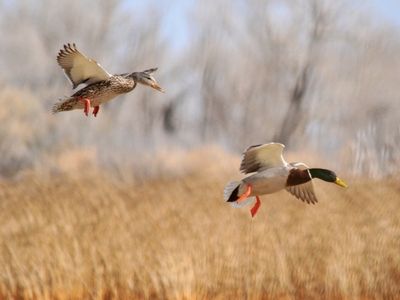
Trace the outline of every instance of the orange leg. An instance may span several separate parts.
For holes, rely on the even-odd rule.
[[[93,111],[93,115],[96,117],[100,107],[98,106],[99,105],[95,106]]]
[[[236,201],[237,203],[241,203],[239,202],[243,201],[249,197],[252,191],[252,186],[249,184],[247,184],[247,186],[246,190]]]
[[[85,106],[84,109],[84,113],[87,117],[89,112],[90,106],[90,99],[86,98],[82,99],[82,102],[83,100]]]
[[[256,201],[253,207],[251,208],[250,213],[251,211],[251,215],[253,218],[256,214],[261,204],[261,202],[258,195],[257,197],[256,195]]]

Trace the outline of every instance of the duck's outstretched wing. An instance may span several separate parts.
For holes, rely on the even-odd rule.
[[[75,89],[79,84],[84,83],[90,84],[108,79],[111,75],[100,66],[96,61],[89,58],[77,50],[76,45],[67,43],[69,44],[63,46],[65,48],[60,50],[57,57],[57,61],[64,71],[66,75],[71,82]]]
[[[310,181],[303,184],[286,187],[286,190],[297,198],[309,204],[314,204],[318,202],[318,201],[315,195],[313,186],[312,181]]]
[[[276,167],[282,167],[287,165],[287,164],[283,157],[283,150],[285,146],[279,143],[266,143],[268,144],[257,145],[251,146],[245,150],[240,167],[240,171],[246,174],[263,170]]]
[[[301,170],[308,173],[305,173],[309,179],[310,180],[306,182],[301,184],[286,186],[286,190],[297,198],[309,204],[314,204],[318,202],[318,201],[314,192],[314,189],[311,177],[308,172],[309,171],[304,171],[309,168],[306,164],[299,162],[290,163],[290,165],[296,169]]]

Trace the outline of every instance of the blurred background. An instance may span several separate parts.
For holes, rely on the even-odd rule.
[[[400,164],[400,2],[396,0],[177,0],[173,1],[79,0],[0,0],[0,299],[397,299],[400,294],[400,211],[398,171]],[[223,186],[230,180],[243,177],[238,171],[241,152],[250,145],[272,141],[286,143],[285,155],[288,161],[303,161],[312,166],[332,169],[350,184],[348,190],[314,179],[318,205],[306,205],[284,191],[262,197],[262,205],[256,217],[252,219],[247,208],[234,209],[222,201]],[[98,62],[111,73],[133,72],[158,67],[155,77],[166,93],[139,86],[132,92],[103,105],[97,119],[78,110],[52,115],[51,108],[55,102],[73,92],[56,59],[58,51],[67,42],[74,42],[81,51]]]
[[[160,153],[164,153],[156,164],[166,163],[173,155],[210,145],[237,155],[249,145],[275,141],[285,143],[288,151],[304,151],[317,155],[326,166],[357,175],[380,177],[393,174],[400,164],[400,113],[398,81],[400,77],[400,3],[394,0],[344,1],[314,0],[154,1],[103,0],[99,1],[1,0],[0,5],[0,132],[0,176],[12,177],[26,170],[57,172],[87,164],[112,169],[124,168],[138,170],[146,175],[154,175],[147,165]],[[58,99],[71,94],[71,87],[55,59],[60,48],[66,42],[75,42],[82,52],[95,59],[110,73],[132,72],[159,66],[156,77],[167,94],[161,94],[139,86],[131,93],[106,104],[97,118],[87,118],[79,111],[51,115],[51,107]]]

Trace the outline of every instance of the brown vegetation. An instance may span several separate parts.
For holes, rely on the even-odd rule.
[[[278,299],[395,298],[400,292],[400,222],[398,217],[400,186],[398,182],[351,182],[351,188],[343,190],[326,183],[316,182],[316,189],[320,202],[314,206],[306,205],[284,192],[262,197],[263,204],[256,218],[252,220],[247,209],[234,209],[222,201],[222,187],[232,175],[232,165],[222,165],[222,173],[216,173],[213,167],[182,177],[144,181],[131,179],[116,181],[104,173],[89,174],[79,178],[70,176],[47,179],[31,176],[17,182],[3,182],[0,187],[0,264],[1,268],[0,291],[1,298],[28,299],[127,299],[137,298],[202,299],[219,298]]]
[[[82,1],[78,0],[0,1],[0,122],[0,236],[0,298],[28,299],[243,298],[319,299],[324,298],[396,298],[400,293],[400,222],[398,218],[400,183],[383,178],[399,175],[400,162],[399,90],[400,50],[400,31],[383,20],[362,1],[311,0],[193,1]],[[318,206],[308,206],[284,192],[262,197],[263,204],[256,218],[252,220],[247,209],[234,209],[222,201],[222,190],[227,180],[238,175],[239,152],[250,145],[273,141],[285,141],[288,147],[287,158],[335,170],[341,177],[360,176],[346,191],[317,181]],[[100,117],[84,118],[81,111],[52,115],[50,110],[55,101],[72,92],[55,59],[56,53],[66,42],[76,42],[81,50],[100,62],[111,73],[129,72],[159,66],[159,82],[166,88],[166,94],[155,94],[138,87],[133,93],[104,105]],[[221,146],[235,155],[219,150]]]

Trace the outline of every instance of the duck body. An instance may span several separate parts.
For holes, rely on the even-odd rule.
[[[77,109],[85,109],[85,102],[81,99],[90,99],[90,106],[95,107],[105,103],[111,100],[119,95],[127,93],[131,91],[135,88],[137,83],[133,78],[126,76],[116,75],[112,75],[109,79],[93,83],[79,90],[69,97],[58,103],[52,108],[54,113],[63,111],[67,111]]]
[[[55,113],[77,109],[82,109],[87,117],[90,107],[94,107],[93,115],[96,116],[99,110],[100,105],[106,103],[119,95],[127,93],[133,90],[138,83],[148,86],[162,92],[164,92],[152,75],[158,68],[154,68],[139,72],[111,75],[106,71],[94,60],[89,58],[83,54],[76,48],[75,44],[67,44],[60,51],[57,57],[57,61],[70,81],[74,89],[81,84],[87,85],[68,97],[63,99],[54,105],[52,111]]]
[[[250,195],[251,196],[261,195],[274,193],[285,188],[289,171],[288,167],[279,167],[277,168],[273,168],[262,171],[249,176],[243,179],[239,189],[239,194],[243,194],[246,189],[248,184],[252,184],[252,191]]]
[[[244,152],[240,170],[246,174],[254,173],[237,182],[234,181],[227,184],[224,190],[224,199],[235,207],[241,207],[256,202],[251,210],[252,217],[256,214],[261,204],[259,196],[266,194],[271,194],[279,191],[285,189],[297,198],[305,202],[313,204],[318,203],[312,183],[312,178],[318,178],[325,181],[334,183],[343,187],[348,187],[342,180],[338,178],[334,172],[326,169],[316,168],[310,168],[302,162],[287,163],[284,159],[282,153],[285,145],[277,143],[270,143],[250,147]]]

